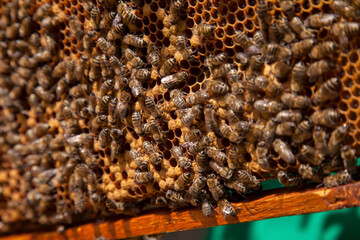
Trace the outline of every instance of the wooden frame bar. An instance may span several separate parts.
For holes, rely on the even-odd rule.
[[[208,219],[203,215],[200,209],[193,208],[189,209],[179,210],[171,212],[166,209],[154,210],[146,212],[142,215],[130,218],[124,218],[98,223],[89,223],[67,229],[63,235],[53,232],[41,232],[8,236],[0,239],[27,239],[31,240],[42,239],[93,239],[101,236],[107,239],[116,239],[170,232],[210,227],[229,224],[254,221],[271,218],[312,213],[345,208],[360,206],[360,182],[350,184],[329,189],[320,188],[318,189],[307,189],[297,190],[284,188],[280,189],[265,191],[255,194],[249,196],[246,201],[232,204],[237,208],[237,216],[224,218],[221,214],[214,212]]]

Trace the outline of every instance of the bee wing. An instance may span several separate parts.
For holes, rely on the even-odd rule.
[[[176,82],[176,79],[174,75],[170,75],[165,77],[164,76],[161,80],[161,83],[164,84],[169,84],[174,82],[175,80]]]
[[[176,114],[179,116],[183,116],[192,110],[190,109],[192,108],[187,108],[185,109],[178,109],[176,110]]]

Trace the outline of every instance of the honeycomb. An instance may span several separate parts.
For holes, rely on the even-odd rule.
[[[108,0],[7,0],[0,2],[0,152],[1,156],[0,173],[0,232],[7,233],[24,228],[22,222],[30,222],[35,226],[67,226],[101,216],[116,214],[135,215],[148,208],[168,206],[173,209],[189,205],[202,208],[206,217],[211,214],[210,203],[219,205],[220,209],[232,208],[226,199],[239,200],[245,193],[260,190],[260,182],[276,178],[287,187],[313,181],[332,187],[356,180],[356,157],[360,150],[360,120],[358,113],[360,90],[359,36],[360,24],[356,13],[360,7],[359,1],[277,0],[200,0],[143,0],[124,1]],[[221,212],[231,216],[234,210]]]

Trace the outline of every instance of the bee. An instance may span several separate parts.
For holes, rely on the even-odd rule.
[[[329,127],[333,127],[336,126],[337,123],[340,118],[340,115],[335,109],[327,108],[323,110],[319,110],[315,112],[310,116],[309,121],[316,125],[321,125]]]
[[[230,87],[225,83],[221,81],[215,80],[208,80],[205,85],[208,93],[216,95],[224,95],[229,92],[230,92]]]
[[[142,146],[147,154],[149,154],[150,162],[155,165],[157,165],[161,164],[163,158],[162,154],[156,151],[154,147],[150,142],[146,141],[144,141],[142,145]]]
[[[198,129],[195,128],[188,131],[188,132],[183,135],[184,142],[192,142],[199,141],[201,137],[201,131]]]
[[[108,110],[108,121],[113,127],[116,123],[116,119],[115,112],[117,106],[118,100],[115,96],[115,98],[112,98],[109,105]]]
[[[212,208],[212,205],[208,202],[207,198],[205,198],[202,204],[202,214],[203,212],[204,216],[209,217],[211,216],[213,206]]]
[[[273,22],[269,27],[269,38],[270,42],[276,43],[276,44],[280,43],[282,37],[278,27],[278,24],[275,22]]]
[[[211,104],[207,104],[205,107],[204,114],[205,118],[205,122],[206,130],[209,132],[216,132],[218,128],[215,115],[215,110],[214,110],[212,105]]]
[[[100,95],[103,96],[113,89],[114,85],[114,81],[113,79],[109,79],[104,82],[102,84],[100,88]]]
[[[129,82],[129,86],[133,95],[133,96],[138,98],[142,96],[144,92],[144,90],[141,85],[139,81],[135,79],[131,79]]]
[[[234,143],[238,143],[242,140],[237,132],[232,130],[230,126],[225,124],[221,124],[219,128],[219,130],[222,136],[228,138],[230,142]]]
[[[284,122],[289,121],[293,122],[298,123],[302,120],[302,115],[299,111],[291,110],[283,110],[277,114],[275,118],[277,122]]]
[[[189,188],[188,193],[193,197],[197,197],[201,194],[202,190],[206,184],[206,177],[203,176],[198,174],[194,179],[193,182]]]
[[[215,147],[209,147],[206,152],[208,156],[215,160],[216,162],[222,166],[224,166],[227,161],[227,157],[225,153],[221,152],[220,150]]]
[[[101,72],[100,55],[97,56],[91,60],[90,70],[89,75],[89,80],[91,83],[96,81],[100,78]]]
[[[215,28],[214,26],[207,24],[204,23],[199,25],[195,28],[194,33],[195,31],[195,35],[202,36],[209,36],[214,33]]]
[[[108,111],[108,106],[111,100],[111,97],[108,95],[106,95],[100,98],[98,103],[95,109],[96,114],[106,114]]]
[[[334,53],[337,48],[336,44],[334,42],[330,41],[325,41],[314,46],[309,54],[309,57],[313,59],[321,59],[330,56]]]
[[[130,45],[134,47],[143,48],[147,46],[147,42],[142,38],[136,36],[132,34],[128,34],[124,37],[123,42],[126,44]]]
[[[82,40],[84,35],[84,31],[82,30],[79,22],[77,18],[78,17],[72,16],[69,20],[69,24],[70,30],[73,36],[79,41],[81,41]]]
[[[169,74],[174,67],[175,67],[176,63],[176,59],[173,57],[171,57],[167,59],[161,67],[159,71],[159,73],[160,77],[164,78],[165,76],[169,75]]]
[[[89,134],[84,133],[77,135],[76,135],[72,137],[66,139],[66,140],[69,145],[81,147],[79,146],[89,146],[91,145],[93,141],[93,137]]]
[[[343,163],[348,172],[352,174],[356,172],[356,166],[357,162],[356,155],[356,150],[347,145],[343,146],[341,149],[340,155],[341,153],[341,158],[343,159]]]
[[[315,149],[324,155],[328,154],[327,153],[327,133],[319,126],[315,126],[312,133],[312,137],[314,142]]]
[[[345,137],[347,132],[348,126],[339,126],[331,133],[328,144],[328,152],[330,157],[332,157],[339,153],[342,141],[343,141]]]
[[[183,109],[184,113],[181,118],[182,125],[183,124],[187,126],[190,126],[193,122],[197,116],[199,116],[202,111],[202,106],[198,104],[191,107],[192,108]]]
[[[302,142],[311,137],[311,132],[312,126],[313,126],[311,122],[307,120],[303,120],[303,121],[299,123],[295,130],[293,136],[292,134],[292,139],[293,145],[300,145]]]
[[[270,146],[272,143],[274,139],[275,135],[276,125],[277,127],[278,121],[274,118],[270,118],[267,122],[263,131],[263,137],[266,144],[266,146]]]
[[[294,155],[291,150],[287,145],[286,143],[279,139],[275,139],[277,140],[274,140],[273,145],[272,143],[274,151],[278,153],[283,160],[290,164],[295,164],[296,162],[295,156]]]
[[[195,162],[196,160],[195,168],[194,170],[199,173],[204,173],[206,170],[207,156],[205,151],[203,150],[199,152],[196,155]]]
[[[264,0],[260,0],[256,9],[258,17],[260,24],[261,30],[265,32],[264,35],[266,35],[267,31],[272,20],[272,16],[269,13],[266,1]]]
[[[294,131],[296,128],[296,124],[294,122],[286,121],[278,124],[275,131],[275,134],[279,136],[292,136]]]
[[[187,79],[188,75],[189,74],[185,71],[182,71],[175,74],[164,77],[161,79],[161,83],[163,88],[172,88],[176,86]]]
[[[244,50],[246,52],[253,44],[250,39],[246,36],[246,34],[241,31],[236,31],[235,34],[234,39],[235,43],[239,44]]]
[[[177,23],[179,19],[179,13],[182,8],[184,4],[184,1],[182,0],[173,0],[170,5],[169,13],[168,18],[170,24],[173,25]]]
[[[100,25],[99,26],[101,31],[108,30],[110,29],[113,22],[116,16],[116,13],[114,12],[107,12],[100,22]]]
[[[49,124],[45,123],[37,123],[33,128],[35,134],[39,137],[40,137],[46,134],[50,129],[51,128]]]
[[[159,67],[160,63],[160,55],[158,47],[154,44],[150,44],[148,48],[148,60],[152,67],[157,68]]]
[[[91,195],[93,193],[97,192],[97,188],[96,183],[97,179],[96,174],[92,171],[90,171],[87,176],[86,178],[87,180],[87,187],[89,195]]]
[[[52,6],[50,4],[46,3],[44,4],[43,4],[37,8],[33,16],[32,17],[34,21],[41,21],[43,17],[44,18],[51,10]]]
[[[107,55],[109,57],[115,55],[116,49],[113,45],[104,38],[103,37],[99,37],[97,40],[97,44],[101,51]],[[124,41],[125,43],[125,40]]]
[[[287,43],[289,44],[293,42],[296,38],[296,36],[291,30],[288,24],[288,21],[284,18],[282,18],[278,23],[278,27],[279,31],[283,36],[283,40]]]
[[[94,92],[91,92],[89,96],[89,111],[93,113],[95,112],[96,105],[97,101],[97,98]]]
[[[276,60],[285,59],[289,59],[290,56],[291,58],[291,54],[292,54],[290,49],[286,47],[284,47],[276,43],[270,43],[265,47],[266,57],[265,59],[267,63],[270,63]]]
[[[217,66],[221,65],[225,63],[227,58],[227,54],[225,53],[221,53],[215,56],[211,55],[205,59],[205,66],[209,68],[213,68]]]
[[[299,57],[304,56],[311,52],[311,51],[315,45],[315,40],[313,39],[304,39],[306,40],[302,40],[291,45],[291,51],[294,56]]]
[[[174,185],[174,187],[175,191],[179,191],[184,189],[186,185],[190,182],[191,173],[189,172],[184,172],[186,173],[182,173],[175,182]]]
[[[105,202],[106,207],[109,211],[113,212],[117,212],[121,211],[120,212],[125,210],[124,202],[117,202],[109,198],[107,198]]]
[[[304,81],[306,77],[306,69],[304,63],[300,61],[301,62],[296,63],[294,66],[291,71],[290,78],[291,83],[290,86],[292,92],[295,93],[301,93],[304,87]]]
[[[171,152],[172,154],[179,164],[180,167],[185,169],[189,169],[190,168],[192,163],[190,159],[184,156],[184,154],[179,146],[174,146],[171,150]]]
[[[232,177],[233,173],[234,172],[227,167],[223,166],[222,166],[217,162],[212,160],[209,162],[209,166],[223,178],[227,179],[228,180]]]
[[[113,26],[112,31],[113,31],[115,35],[119,35],[123,33],[125,29],[124,24],[120,23],[113,23]]]
[[[264,58],[260,56],[251,56],[250,60],[250,64],[249,68],[246,72],[245,78],[248,80],[252,78],[257,74],[260,73],[263,67],[264,63]]]
[[[308,145],[303,145],[301,148],[300,153],[304,160],[312,165],[317,166],[319,166],[324,159],[325,157],[321,152]]]
[[[134,181],[138,186],[139,184],[139,186],[153,181],[154,180],[153,175],[153,173],[151,172],[141,172],[137,171],[137,173],[136,171],[134,177]]]
[[[81,110],[82,108],[87,106],[88,104],[87,100],[84,98],[78,98],[72,101],[70,106],[73,111],[77,112]]]
[[[268,148],[266,145],[265,141],[261,141],[257,143],[257,145],[255,153],[257,160],[259,165],[263,170],[268,171],[270,170],[270,167],[267,155],[268,155]]]
[[[189,93],[186,98],[186,102],[190,105],[192,106],[194,105],[201,104],[205,102],[209,99],[209,94],[205,91],[198,91],[194,93]]]
[[[254,35],[253,39],[256,44],[259,48],[263,54],[265,53],[266,41],[264,36],[262,32],[260,31],[256,31],[254,34]]]
[[[121,75],[122,73],[122,69],[123,67],[119,59],[115,56],[111,56],[109,59],[109,63],[111,67],[114,71],[115,74],[117,75]]]
[[[301,176],[295,175],[290,175],[286,172],[282,170],[280,170],[277,175],[279,182],[285,186],[298,186],[302,185],[305,181]]]
[[[331,78],[322,84],[315,93],[313,99],[313,101],[314,105],[318,105],[327,101],[330,100],[336,99],[338,96],[338,89],[340,86],[340,82],[338,78]]]
[[[143,171],[147,171],[149,169],[149,165],[148,161],[143,158],[138,152],[132,149],[129,153],[130,157],[135,163],[140,170]]]
[[[299,167],[298,171],[300,175],[301,175],[303,179],[307,179],[312,180],[317,182],[321,182],[321,178],[322,178],[318,171],[313,167],[308,164],[301,164]]]
[[[186,107],[187,103],[186,103],[183,92],[181,90],[175,89],[173,90],[171,90],[170,93],[171,102],[179,109],[187,108]]]
[[[142,81],[150,79],[151,75],[150,71],[146,69],[137,69],[136,73],[135,74],[135,78]]]
[[[330,26],[334,23],[336,22],[336,18],[335,14],[317,13],[318,14],[313,14],[306,18],[305,22],[305,26],[308,27],[319,29],[320,28]]]
[[[207,185],[211,194],[216,202],[217,201],[219,200],[219,198],[223,197],[225,193],[223,187],[219,181],[218,179],[214,178],[208,178],[207,181]]]
[[[161,127],[159,125],[154,118],[151,118],[149,121],[149,126],[151,134],[153,138],[156,142],[162,142],[162,140],[165,136],[164,132],[163,132]]]
[[[225,182],[224,185],[229,188],[235,190],[238,194],[242,195],[250,192],[250,188],[245,184],[244,183],[237,180],[230,180],[232,181]]]
[[[279,102],[265,99],[263,100],[259,100],[255,101],[254,105],[254,109],[259,112],[262,113],[273,113],[275,114],[279,112],[283,109],[283,104]]]
[[[327,188],[335,187],[341,185],[347,184],[353,182],[355,182],[354,181],[351,175],[348,171],[349,170],[344,170],[339,172],[338,172],[334,175],[330,175],[325,177],[323,181],[324,186]]]
[[[256,90],[261,89],[267,93],[269,95],[276,95],[280,93],[282,89],[281,85],[278,82],[274,80],[273,81],[269,81],[268,77],[261,75],[259,75],[255,77],[254,81],[255,87],[258,89]]]
[[[150,113],[155,119],[159,120],[162,116],[161,110],[159,108],[155,103],[154,99],[150,97],[147,96],[145,99],[145,105],[147,109],[148,109]]]
[[[98,143],[100,147],[104,149],[105,148],[109,145],[111,141],[110,134],[110,130],[107,128],[103,128],[105,129],[102,129],[99,135]]]
[[[236,174],[237,179],[249,186],[251,188],[255,190],[258,190],[261,186],[260,182],[254,175],[250,174],[250,172],[243,170],[238,170]]]
[[[242,163],[240,153],[237,147],[236,146],[232,146],[229,151],[228,153],[227,160],[228,165],[231,170],[235,170],[238,166],[238,163]]]
[[[105,54],[101,55],[100,59],[101,73],[102,77],[105,79],[109,78],[109,77],[111,73],[109,64],[105,55],[103,55]]]
[[[310,106],[311,102],[310,98],[306,96],[298,96],[294,94],[288,93],[283,93],[281,96],[281,101],[290,108],[294,108],[303,109],[307,108]]]
[[[128,7],[125,3],[121,2],[122,3],[118,4],[117,10],[121,15],[123,19],[130,23],[135,23],[138,19],[138,18]]]
[[[186,202],[182,195],[178,192],[174,191],[170,189],[168,190],[167,191],[165,195],[166,198],[173,202],[177,203],[181,205],[186,205]]]
[[[165,207],[167,206],[167,202],[166,198],[162,196],[157,196],[159,197],[155,197],[157,198],[153,200],[155,202],[152,202],[152,205],[156,207]]]
[[[295,8],[293,2],[290,0],[281,0],[280,3],[280,7],[282,10],[285,16],[289,19],[290,19],[294,16]]]
[[[192,154],[196,154],[202,151],[208,147],[212,141],[211,139],[206,136],[203,136],[198,142],[194,143],[189,146],[189,152]]]
[[[92,120],[91,125],[91,130],[96,132],[100,127],[104,126],[108,123],[108,119],[107,115],[98,115]]]
[[[217,203],[220,210],[224,217],[225,219],[228,215],[229,216],[231,217],[236,216],[236,212],[231,203],[225,198],[221,198]]]
[[[140,112],[138,111],[134,111],[132,115],[132,122],[134,129],[135,132],[140,136],[142,136],[144,134],[142,130],[142,116]]]
[[[188,60],[192,56],[193,52],[187,45],[188,39],[184,36],[179,35],[179,36],[176,37],[176,49],[180,52],[183,57],[184,60]]]
[[[294,17],[290,20],[289,24],[290,28],[302,39],[305,39],[314,38],[315,36],[310,29],[307,29],[304,24],[299,17]]]
[[[336,65],[332,62],[328,60],[320,60],[315,62],[314,62],[309,66],[307,70],[307,74],[310,78],[309,80],[311,83],[315,81],[317,78],[326,73],[336,68]]]

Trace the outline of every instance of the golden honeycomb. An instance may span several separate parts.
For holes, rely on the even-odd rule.
[[[330,187],[353,181],[356,175],[356,157],[360,150],[360,120],[358,113],[360,90],[359,36],[360,24],[357,16],[360,6],[359,1],[278,0],[174,0],[134,0],[130,2],[113,0],[16,0],[0,2],[0,152],[1,156],[0,173],[0,232],[7,233],[19,228],[21,222],[53,226],[74,224],[100,215],[121,214],[135,215],[148,207],[168,206],[174,208],[190,205],[206,208],[207,201],[223,206],[224,197],[235,196],[258,190],[261,182],[278,177],[280,182],[286,185],[315,181]],[[294,79],[299,76],[293,73],[294,66],[304,66],[304,75],[297,85]],[[318,133],[324,142],[325,151],[313,136]],[[320,27],[311,22],[310,17],[319,15]],[[205,155],[205,166],[200,166],[201,153]],[[310,157],[303,153],[312,148],[315,152]],[[309,129],[298,128],[301,123],[310,124]],[[339,178],[331,182],[328,176],[333,173]],[[296,117],[278,116],[288,111]],[[294,46],[307,41],[311,45],[306,51],[306,45]],[[336,138],[336,131],[346,131],[340,137]],[[327,44],[325,50],[316,49],[321,44]],[[262,47],[260,37],[265,37]]]

